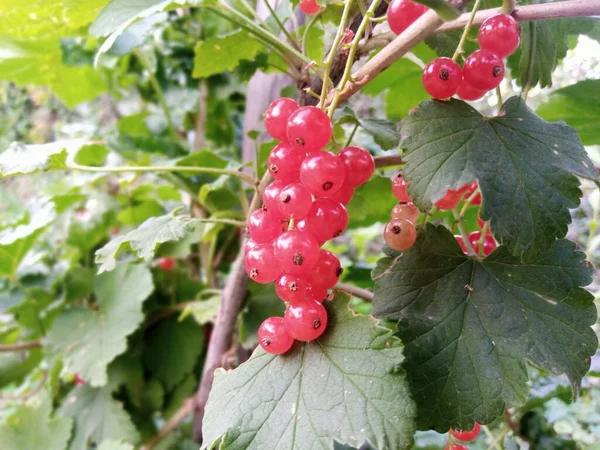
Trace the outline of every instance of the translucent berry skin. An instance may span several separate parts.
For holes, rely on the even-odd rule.
[[[279,207],[278,205],[280,192],[289,184],[282,181],[276,180],[267,186],[263,192],[262,197],[263,203],[265,208],[278,220],[282,220],[286,219],[285,215],[279,211]]]
[[[386,226],[384,232],[384,238],[389,247],[398,251],[406,250],[412,246],[416,240],[417,235],[415,227],[413,223],[404,219],[392,219]]]
[[[425,6],[408,0],[392,0],[389,4],[387,12],[387,19],[391,30],[396,34],[400,34],[429,9]]]
[[[268,170],[275,180],[280,180],[287,183],[291,183],[299,181],[300,173],[300,167],[305,157],[305,153],[297,150],[296,148],[287,142],[282,142],[275,147],[274,147],[269,156],[267,162]]]
[[[332,124],[327,114],[322,110],[313,106],[306,106],[298,109],[289,117],[287,124],[287,138],[290,143],[296,147],[306,152],[312,152],[319,151],[328,144],[332,134]]]
[[[295,339],[306,342],[311,341],[319,337],[325,331],[327,324],[327,312],[321,303],[313,300],[305,300],[289,305],[284,315],[285,324],[288,332]]]
[[[168,271],[172,270],[175,266],[175,260],[169,257],[165,257],[160,259],[159,264],[160,269],[164,271]]]
[[[463,252],[463,253],[468,254],[467,248],[461,235],[454,235],[455,238],[461,248]]]
[[[349,221],[347,210],[342,204],[332,199],[325,198],[315,200],[310,210],[304,220],[298,222],[297,228],[308,232],[315,237],[320,245],[331,239],[337,237],[347,228]]]
[[[322,288],[326,290],[334,287],[339,280],[339,278],[343,271],[339,260],[331,251],[320,249],[319,259],[316,265],[313,269],[307,276],[309,283],[313,286]]]
[[[289,98],[278,98],[270,104],[264,115],[264,122],[267,133],[275,139],[283,141],[287,140],[287,122],[292,113],[298,109],[299,105],[293,100]]]
[[[398,174],[394,179],[392,183],[392,191],[393,195],[397,198],[399,202],[412,202],[412,198],[408,195],[407,190],[408,183],[404,180],[401,174]]]
[[[308,298],[309,298],[320,303],[322,303],[327,299],[328,295],[328,291],[325,287],[318,286],[313,285],[309,287],[308,292]]]
[[[250,250],[254,248],[259,245],[257,242],[251,239],[248,239],[245,244],[244,247],[245,254]]]
[[[483,228],[485,224],[485,223],[481,218],[477,217],[477,223],[480,228]]]
[[[490,234],[486,234],[483,245],[483,253],[486,257],[496,249],[497,245],[492,235]],[[471,245],[475,252],[480,253],[480,247],[478,243],[481,237],[481,231],[476,231],[468,234],[469,241]]]
[[[286,273],[301,275],[309,273],[316,266],[319,256],[319,244],[313,235],[305,231],[297,229],[282,233],[275,241],[273,245],[274,247],[275,261],[271,263],[277,265]]]
[[[473,182],[473,183],[460,189],[459,192],[463,193],[464,192],[465,193],[464,198],[467,199],[477,190],[478,186],[477,180]],[[474,197],[471,201],[472,206],[473,205],[480,205],[482,201],[481,193],[480,193]]]
[[[465,446],[461,444],[454,444],[450,445],[445,446],[445,450],[469,450],[468,447]]]
[[[309,15],[313,15],[319,12],[320,11],[320,7],[318,3],[314,0],[301,0],[299,6],[301,11],[305,14]]]
[[[445,99],[453,96],[457,91],[463,80],[462,71],[459,65],[451,59],[446,57],[441,57],[432,61],[424,67],[422,77],[423,85],[428,94],[437,99]]]
[[[486,19],[482,24],[478,33],[478,40],[480,48],[490,51],[501,58],[509,56],[518,48],[520,36],[519,25],[512,16],[504,14],[497,14]]]
[[[282,190],[279,195],[277,204],[280,212],[287,218],[301,219],[306,216],[312,206],[312,197],[309,191],[300,183],[291,183]]]
[[[333,194],[334,195],[329,195],[325,197],[339,202],[346,206],[350,202],[352,198],[354,193],[354,189],[346,183],[343,183],[340,189]]]
[[[270,212],[263,208],[261,208],[253,212],[248,219],[248,231],[251,239],[259,243],[270,243],[281,234],[281,227],[280,220],[276,219]]]
[[[276,280],[275,286],[276,292],[280,299],[286,302],[290,302],[290,303],[302,300],[308,298],[310,285],[306,277],[304,276],[288,274],[284,274]]]
[[[392,210],[391,215],[391,219],[405,219],[415,224],[419,217],[420,212],[416,206],[411,202],[405,202],[396,204]]]
[[[498,86],[504,77],[505,69],[502,59],[493,53],[487,50],[480,49],[468,56],[463,65],[462,73],[465,81],[475,89],[482,90],[491,90]]]
[[[301,165],[300,176],[301,183],[317,198],[324,197],[332,195],[340,189],[344,183],[346,171],[343,161],[337,156],[332,153],[324,151],[320,151],[307,156]]]
[[[245,268],[247,273],[251,280],[261,284],[274,282],[281,274],[281,268],[276,264],[274,264],[274,255],[273,246],[270,244],[258,244],[257,246],[249,250],[245,256]]]
[[[435,203],[436,207],[441,210],[449,210],[455,208],[460,202],[462,198],[462,194],[458,191],[453,190],[449,189],[443,197]]]
[[[375,163],[371,154],[366,150],[360,147],[352,146],[343,149],[338,155],[339,159],[341,159],[345,167],[345,181],[344,183],[354,188],[359,186],[368,181],[374,172],[375,168]]]
[[[475,439],[480,433],[480,424],[475,421],[474,427],[470,430],[466,431],[451,429],[450,431],[453,437],[463,442],[469,442]]]
[[[485,95],[487,91],[483,90],[479,90],[474,88],[463,80],[459,87],[457,91],[457,95],[462,99],[468,101],[473,101],[477,100],[481,98]]]
[[[287,330],[284,318],[280,317],[268,317],[260,326],[258,332],[258,340],[260,345],[267,353],[274,354],[283,354],[290,350],[294,342],[294,340]]]

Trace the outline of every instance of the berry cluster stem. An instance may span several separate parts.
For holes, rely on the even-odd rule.
[[[349,17],[353,0],[346,0],[336,35],[329,53],[325,62],[325,72],[323,77],[323,81],[319,106],[322,110],[324,108],[327,97],[330,80],[330,74],[333,62],[341,41],[344,35],[346,27]]]
[[[340,100],[340,95],[347,83],[351,77],[351,72],[360,42],[365,31],[374,16],[375,11],[381,0],[373,0],[368,9],[364,15],[350,46],[345,68],[341,79],[339,83],[334,97],[329,107],[328,113],[330,118],[331,118]]]
[[[453,56],[452,55],[452,60],[456,61],[464,52],[464,45],[468,37],[469,32],[471,28],[477,11],[480,5],[481,0],[476,0],[471,11],[469,18],[464,28],[461,38]]]
[[[452,211],[457,225],[465,247],[467,250],[470,256],[474,256],[478,257],[477,252],[473,248],[469,240],[469,237],[464,223],[464,219],[459,213],[456,208],[453,208]]]

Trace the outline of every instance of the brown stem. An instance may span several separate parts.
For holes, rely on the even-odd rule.
[[[25,350],[33,348],[38,348],[42,347],[41,341],[37,340],[35,341],[20,342],[13,344],[8,344],[0,345],[0,353],[5,352],[16,352]]]
[[[193,396],[184,400],[183,404],[179,410],[167,421],[161,429],[140,448],[140,450],[152,450],[158,443],[161,440],[170,432],[176,428],[192,413],[194,401]]]
[[[194,404],[194,439],[200,442],[202,435],[202,423],[206,404],[214,377],[214,372],[217,368],[222,367],[222,358],[229,348],[236,321],[246,296],[249,279],[246,274],[244,264],[244,253],[242,249],[235,260],[223,290],[222,302],[215,320],[213,331],[208,347],[201,380]],[[272,180],[268,171],[261,181],[249,207],[249,214],[261,207],[262,193],[266,187]]]
[[[354,296],[362,299],[368,301],[373,301],[374,296],[373,292],[347,283],[340,282],[335,286],[339,289],[347,292]]]
[[[404,164],[401,155],[387,155],[385,156],[379,156],[374,158],[375,162],[375,167],[380,168],[392,166],[396,166]]]
[[[198,109],[194,132],[193,151],[197,152],[204,147],[206,140],[206,126],[207,120],[208,98],[208,86],[206,80],[200,80],[198,91]]]

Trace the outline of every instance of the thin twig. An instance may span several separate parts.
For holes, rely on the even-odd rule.
[[[146,442],[139,450],[151,450],[170,432],[176,428],[192,413],[194,401],[193,397],[185,399],[179,410],[173,414],[173,415],[155,435]]]
[[[21,342],[13,344],[4,344],[0,345],[0,353],[5,352],[16,352],[30,349],[34,348],[38,348],[42,347],[41,340],[36,340],[34,341]]]
[[[374,158],[375,162],[375,167],[378,168],[401,165],[404,164],[401,155],[387,155],[385,156],[379,156]]]
[[[48,373],[47,370],[42,370],[42,376],[40,380],[36,386],[30,390],[19,394],[0,393],[0,400],[15,401],[23,401],[28,399],[32,397],[40,391],[44,385],[48,377]]]
[[[374,296],[373,292],[347,283],[340,282],[336,284],[336,288],[347,292],[354,296],[370,302],[373,301]]]

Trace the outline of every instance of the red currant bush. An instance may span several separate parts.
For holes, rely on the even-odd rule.
[[[491,90],[498,86],[504,77],[505,68],[502,59],[488,50],[479,49],[468,56],[464,63],[462,71],[465,82],[477,90]]]
[[[283,354],[290,350],[294,342],[293,338],[288,331],[284,319],[280,317],[268,317],[260,326],[258,332],[258,340],[260,345],[267,353],[274,354]]]
[[[330,119],[324,111],[314,106],[306,106],[298,109],[291,114],[287,123],[287,138],[289,142],[300,150],[307,152],[312,152],[319,151],[328,144],[332,134],[332,125]]]
[[[389,4],[387,12],[387,19],[391,30],[396,34],[400,34],[422,15],[426,12],[428,8],[421,4],[408,0],[392,0]]]
[[[463,80],[462,71],[459,65],[451,59],[446,57],[442,57],[434,60],[425,66],[422,77],[424,87],[428,94],[437,99],[445,99],[453,96],[457,91]]]
[[[473,440],[478,436],[480,432],[480,428],[481,428],[479,423],[475,422],[474,427],[470,430],[465,431],[452,429],[450,430],[453,437],[461,441],[465,442],[469,442]]]
[[[316,339],[325,331],[327,324],[327,312],[321,303],[313,300],[303,300],[292,304],[286,309],[284,317],[287,330],[292,337],[297,340],[307,342]]]
[[[502,58],[511,55],[519,47],[520,32],[518,23],[512,16],[504,14],[497,14],[486,19],[482,24],[478,33],[478,40],[480,48],[489,51]]]
[[[287,139],[287,123],[290,115],[300,107],[294,100],[287,98],[279,98],[271,103],[264,115],[264,122],[267,133],[275,139],[283,141]]]

